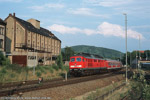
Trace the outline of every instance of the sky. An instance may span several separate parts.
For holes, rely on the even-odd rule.
[[[126,50],[125,45],[125,15],[122,14],[127,13],[127,43],[128,51],[139,50],[150,50],[150,10],[150,0],[0,0],[0,18],[4,20],[10,13],[16,13],[16,16],[24,20],[29,20],[27,19],[33,18],[39,20],[41,27],[48,29],[60,39],[62,43],[62,48],[67,46],[84,45],[88,45],[107,48],[114,49],[123,52]]]

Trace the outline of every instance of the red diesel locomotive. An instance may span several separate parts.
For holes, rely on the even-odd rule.
[[[99,73],[103,71],[108,71],[112,70],[121,69],[122,67],[122,63],[120,61],[114,60],[104,59],[103,57],[96,55],[85,53],[80,53],[76,55],[71,57],[70,58],[69,66],[70,72],[71,75],[78,76],[88,74],[92,74]]]

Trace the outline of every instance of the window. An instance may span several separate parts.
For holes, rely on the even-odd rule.
[[[3,48],[3,41],[4,40],[0,39],[0,48]]]
[[[0,27],[0,34],[3,35],[4,35],[4,28]]]
[[[83,61],[84,63],[84,58]]]
[[[97,62],[97,60],[94,60],[94,62]]]
[[[71,58],[71,62],[74,62],[75,60],[75,58]]]
[[[0,34],[2,34],[2,28],[0,26]]]
[[[81,61],[81,58],[76,58],[76,61],[79,62]]]

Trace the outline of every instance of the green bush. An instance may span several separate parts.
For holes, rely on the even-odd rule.
[[[41,73],[45,73],[45,66],[38,66],[37,65],[36,70],[41,71]]]
[[[54,69],[57,71],[59,70],[59,67],[55,64],[53,64],[52,67]]]
[[[49,67],[49,72],[52,73],[54,72],[52,67]]]
[[[65,71],[69,72],[69,66],[63,66],[64,70],[67,70]]]
[[[143,96],[144,100],[150,100],[150,85],[145,85],[143,92]]]
[[[10,65],[10,60],[4,56],[2,52],[0,50],[0,65]]]
[[[17,64],[9,64],[11,65],[7,66],[7,68],[12,70],[18,73],[21,73],[22,71],[22,69],[23,67]]]
[[[8,73],[7,72],[5,67],[1,69],[3,70],[0,71],[0,73],[4,74]]]
[[[10,76],[12,78],[14,78],[16,75],[13,73],[11,73]]]
[[[63,67],[62,55],[60,54],[57,58],[56,62],[58,67],[61,68]]]
[[[40,77],[41,76],[41,72],[36,72],[37,77]]]
[[[142,71],[139,70],[138,72],[140,73],[134,75],[134,81],[131,85],[132,89],[131,87],[131,91],[129,91],[128,95],[129,93],[129,99],[133,100],[138,99],[139,99],[141,96],[143,100],[150,100],[150,84],[148,84],[144,77],[144,73],[143,75]]]
[[[1,51],[0,52],[0,65],[2,65],[2,63],[5,59],[5,57]]]
[[[7,58],[6,57],[4,61],[2,61],[2,65],[10,65],[10,60]]]

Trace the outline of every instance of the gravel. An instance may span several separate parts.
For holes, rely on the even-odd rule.
[[[104,87],[116,82],[118,82],[125,79],[124,78],[122,75],[116,75],[118,76],[114,76],[102,79],[95,80],[84,82],[79,83],[75,84],[69,85],[58,87],[53,88],[45,89],[34,91],[23,93],[22,98],[28,100],[45,100],[43,99],[48,100],[62,100],[71,98],[75,98],[76,97],[84,94],[88,92],[96,90],[96,89]]]

